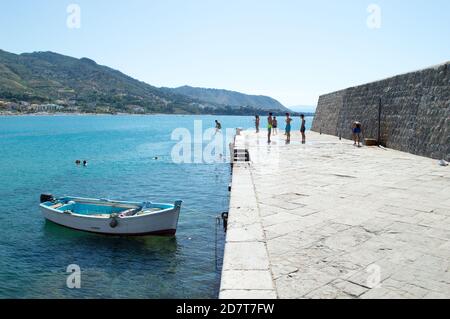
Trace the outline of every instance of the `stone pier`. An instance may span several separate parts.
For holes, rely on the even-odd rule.
[[[234,168],[229,218],[229,228],[226,242],[220,298],[259,298],[263,299],[286,298],[450,298],[450,168],[439,166],[436,160],[378,147],[354,147],[353,142],[308,131],[308,143],[301,146],[299,134],[294,133],[292,143],[285,146],[283,134],[275,136],[271,145],[267,144],[265,134],[246,131],[237,137],[237,146],[249,149],[251,162],[235,164]]]

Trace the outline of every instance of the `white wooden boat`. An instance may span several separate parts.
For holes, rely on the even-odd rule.
[[[149,235],[172,236],[176,233],[182,201],[178,201],[173,204],[168,204],[145,202],[146,203],[133,202],[115,201],[104,199],[95,199],[70,197],[55,198],[51,195],[42,194],[40,208],[45,218],[50,221],[59,225],[77,230],[108,235],[127,236],[145,236]]]

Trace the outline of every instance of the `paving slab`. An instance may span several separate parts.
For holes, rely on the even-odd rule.
[[[352,298],[372,299],[385,298],[450,298],[450,167],[440,167],[435,160],[397,151],[375,147],[354,147],[353,142],[308,131],[306,145],[301,145],[299,132],[293,133],[291,144],[286,145],[282,133],[274,137],[271,145],[266,142],[266,134],[246,131],[236,138],[237,145],[249,149],[251,163],[234,165],[230,212],[230,227],[226,242],[221,293],[221,298],[312,298],[329,299]]]

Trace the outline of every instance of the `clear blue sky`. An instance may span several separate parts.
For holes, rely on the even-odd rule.
[[[440,63],[450,60],[450,1],[446,0],[326,0],[220,0],[16,0],[0,2],[0,49],[16,53],[39,51],[52,51],[76,57],[88,57],[155,86],[176,86],[187,85],[230,89],[252,94],[270,95],[288,106],[300,104],[314,105],[321,94]],[[81,12],[81,29],[69,29],[66,24],[67,6],[72,3],[80,4]],[[368,6],[374,2],[381,8],[381,29],[371,29],[367,26]]]

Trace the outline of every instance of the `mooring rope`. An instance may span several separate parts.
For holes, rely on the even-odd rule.
[[[219,227],[222,223],[222,215],[217,215],[211,218],[214,218],[215,226],[215,230],[214,238],[215,236],[214,244],[215,270],[220,272],[221,268],[219,266],[219,255],[218,251],[219,241]],[[183,209],[190,212],[195,213],[199,213],[199,210],[192,209],[188,207],[184,206],[183,205]]]
[[[215,230],[215,267],[216,271],[219,271],[218,258],[218,230],[220,223],[220,217],[218,216],[216,217]]]

